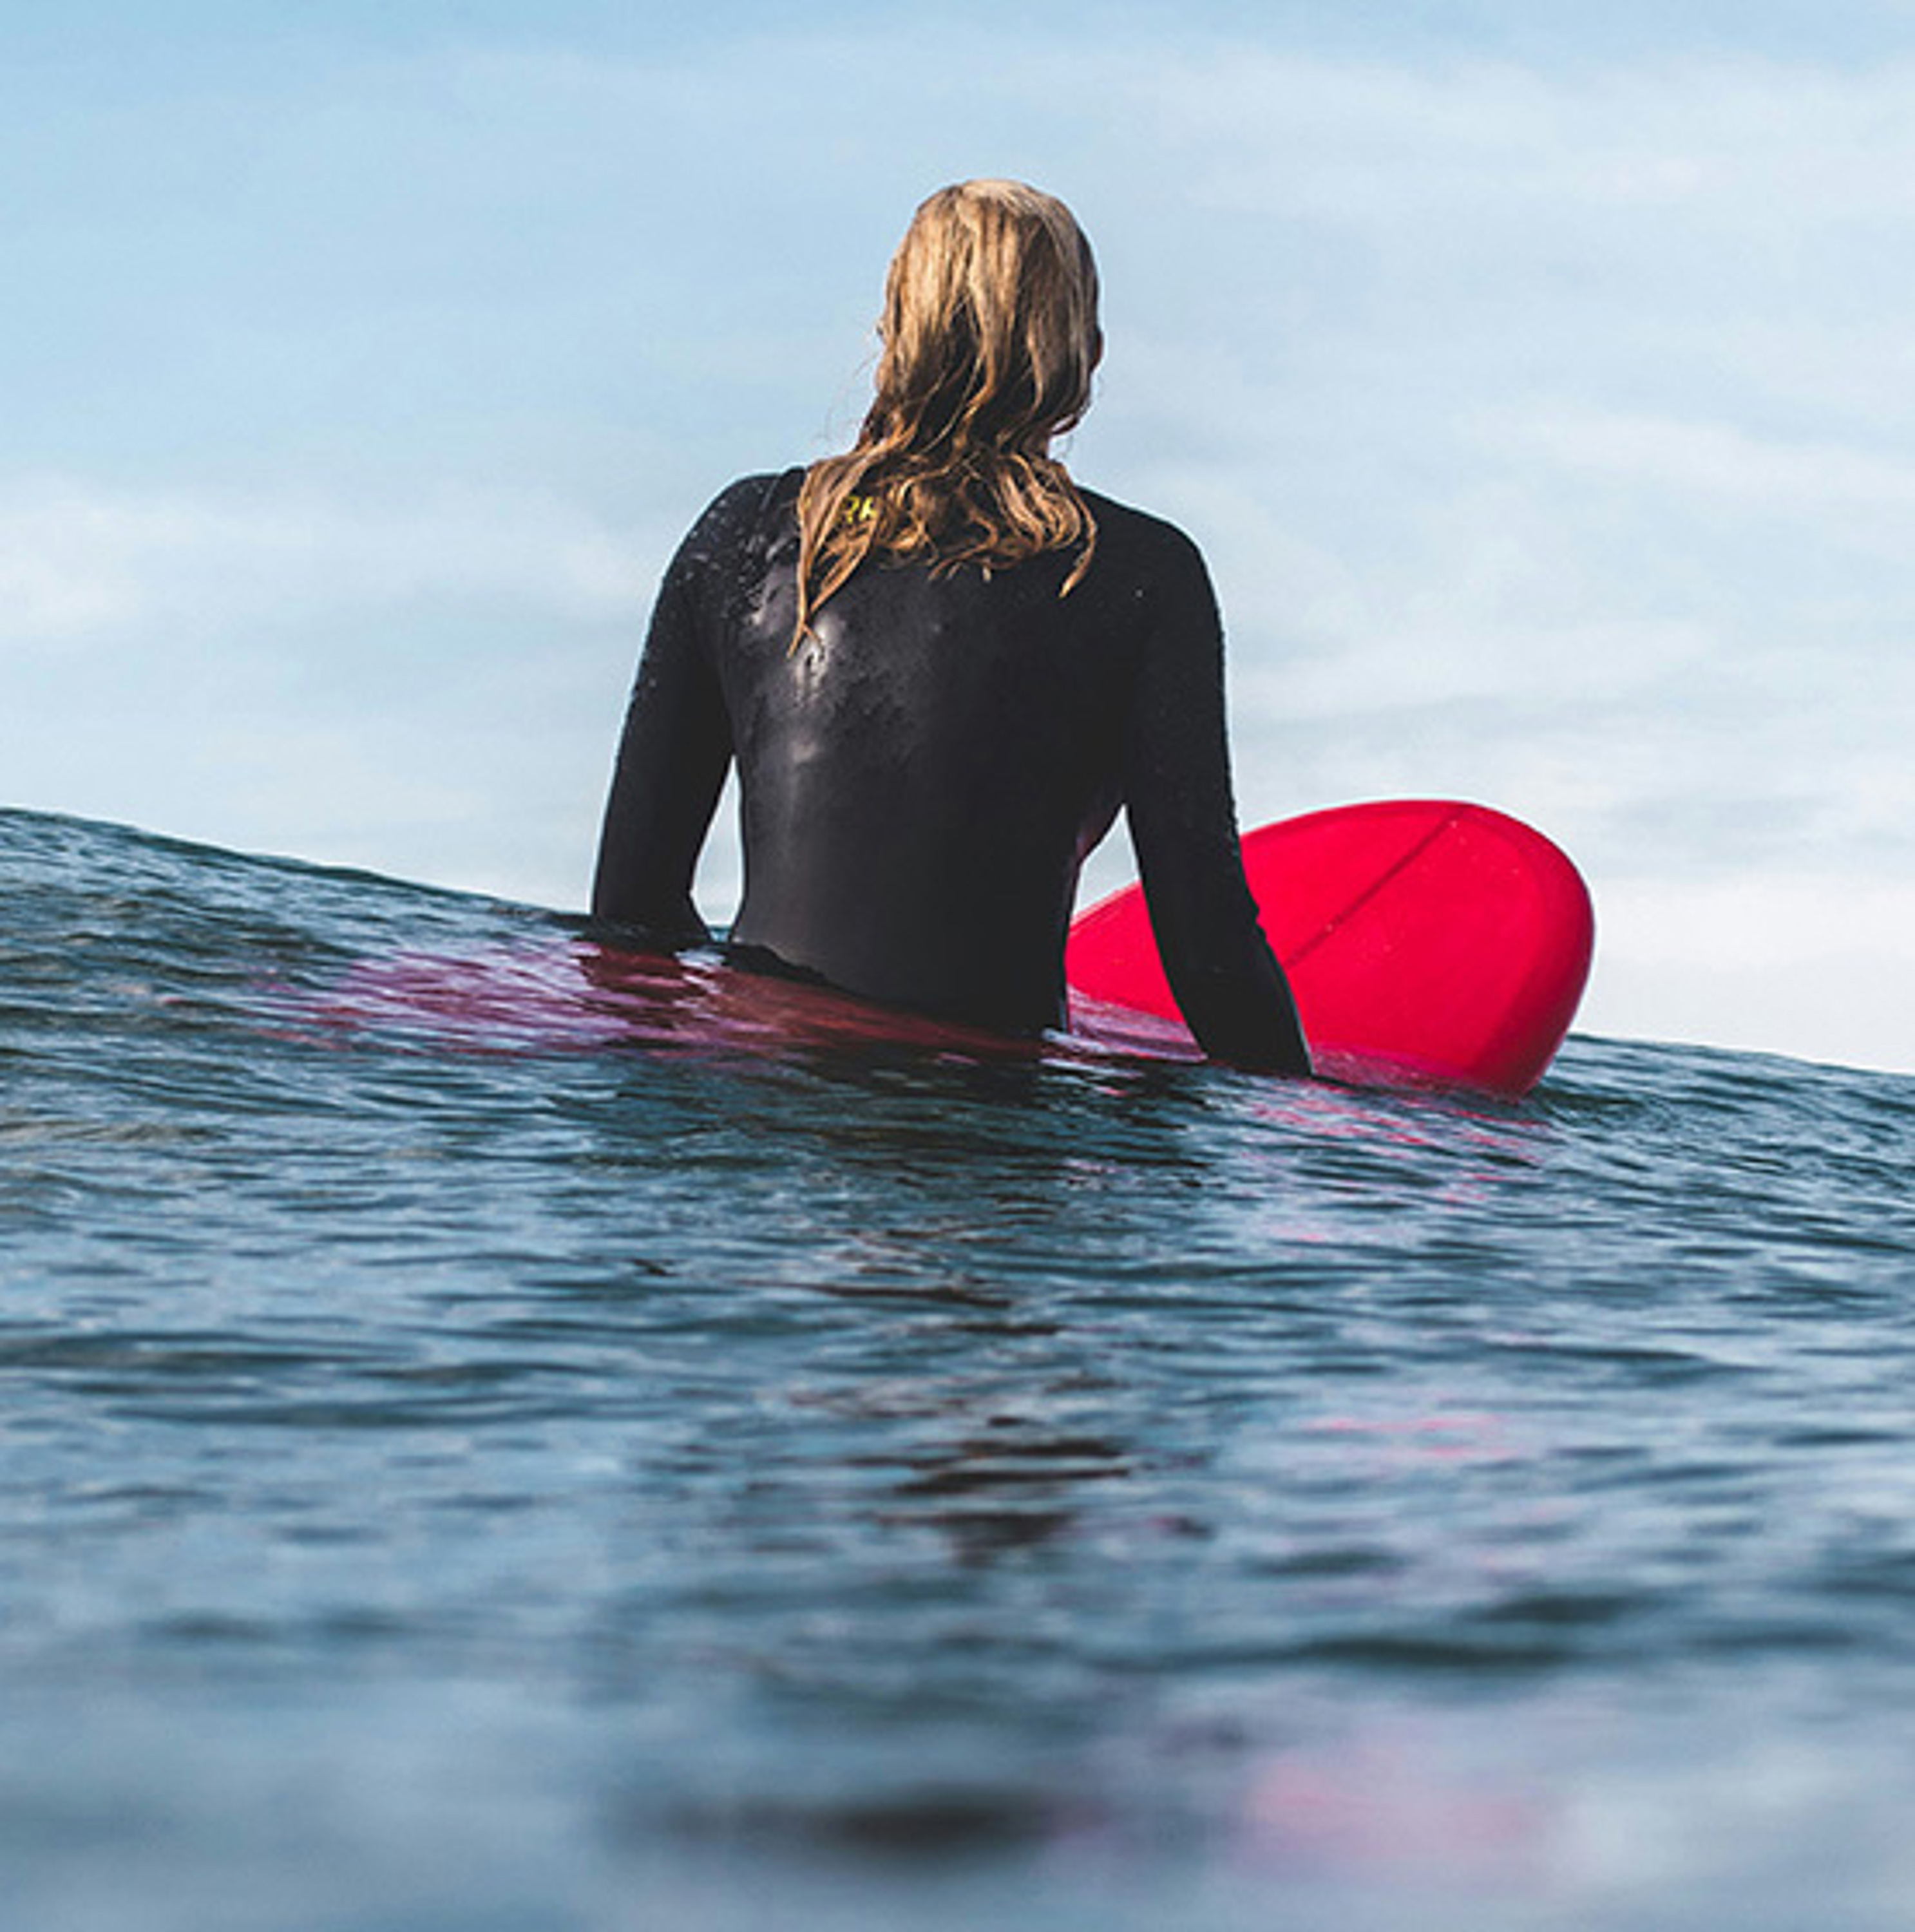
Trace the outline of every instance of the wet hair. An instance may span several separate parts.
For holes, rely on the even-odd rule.
[[[1090,405],[1092,374],[1102,352],[1095,263],[1087,239],[1062,202],[1020,182],[985,178],[942,188],[921,203],[889,267],[873,400],[852,449],[810,466],[800,489],[797,648],[821,607],[864,561],[929,562],[935,575],[969,564],[1007,565],[1046,551],[1076,547],[1080,552],[1062,587],[1065,594],[1083,577],[1096,542],[1095,520],[1063,464],[1049,454],[1052,439],[1076,425]]]

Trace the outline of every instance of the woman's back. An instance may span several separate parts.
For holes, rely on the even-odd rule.
[[[1026,1031],[1061,1021],[1061,950],[1082,857],[1108,828],[1118,806],[1121,704],[1136,640],[1114,622],[1121,603],[1085,585],[1061,603],[1057,594],[1070,560],[1052,554],[986,574],[975,566],[935,579],[923,566],[866,566],[842,588],[789,656],[796,548],[787,512],[748,620],[732,631],[719,662],[743,786],[746,888],[732,935],[873,998]]]

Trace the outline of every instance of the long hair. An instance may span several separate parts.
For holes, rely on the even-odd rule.
[[[986,178],[941,188],[920,205],[888,271],[874,398],[851,450],[810,466],[800,491],[797,649],[821,606],[866,560],[929,561],[935,574],[969,563],[1009,564],[1052,549],[1079,548],[1061,595],[1082,579],[1096,542],[1095,520],[1063,464],[1048,454],[1052,438],[1075,426],[1087,410],[1101,349],[1097,272],[1089,243],[1062,202],[1020,182]]]

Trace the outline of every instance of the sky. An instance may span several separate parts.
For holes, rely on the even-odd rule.
[[[843,447],[863,411],[884,265],[920,198],[949,179],[1011,174],[1063,195],[1098,249],[1109,346],[1094,407],[1065,454],[1085,482],[1181,523],[1208,555],[1228,624],[1238,795],[1246,824],[1361,797],[1456,796],[1534,822],[1575,858],[1595,895],[1598,962],[1580,1028],[1915,1072],[1915,4],[1208,4],[675,8],[532,0],[0,3],[0,801],[576,909],[584,903],[613,746],[653,586],[680,534],[725,482]],[[707,914],[722,918],[737,890],[735,841],[721,828],[701,879]],[[1089,892],[1128,875],[1121,834],[1093,863]]]

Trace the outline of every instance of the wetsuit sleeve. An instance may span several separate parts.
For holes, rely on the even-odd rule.
[[[731,730],[707,632],[712,581],[722,566],[732,506],[722,496],[686,538],[668,568],[656,604],[626,716],[600,842],[592,899],[593,917],[639,928],[656,943],[673,946],[701,943],[710,937],[692,901],[692,880],[732,754]]]
[[[1206,569],[1194,546],[1177,532],[1150,590],[1148,620],[1137,667],[1125,740],[1125,797],[1130,833],[1160,956],[1173,993],[1191,1030],[1207,1053],[1250,1068],[1307,1073],[1310,1059],[1288,982],[1262,931],[1243,869],[1231,788],[1225,717],[1221,625]]]

